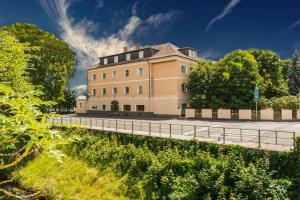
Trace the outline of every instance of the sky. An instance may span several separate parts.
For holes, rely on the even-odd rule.
[[[75,79],[70,83],[72,87],[83,87],[86,83],[85,71],[88,67],[97,62],[98,57],[121,52],[124,46],[133,47],[135,43],[139,43],[143,46],[170,42],[180,47],[192,47],[198,49],[198,55],[203,58],[217,60],[233,50],[254,48],[269,49],[279,54],[282,59],[289,58],[296,48],[300,49],[300,0],[167,0],[37,0],[0,0],[0,26],[20,22],[32,23],[66,41],[76,53],[78,61],[77,71]]]

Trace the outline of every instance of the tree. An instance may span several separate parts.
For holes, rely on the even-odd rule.
[[[276,53],[269,50],[253,49],[251,49],[247,51],[252,54],[255,58],[258,64],[259,72],[259,73],[263,78],[263,82],[265,89],[265,91],[263,95],[267,98],[271,98],[271,97],[288,95],[288,88],[286,83],[283,78],[282,67],[282,65],[280,61],[280,58]]]
[[[76,92],[68,88],[64,90],[64,100],[59,103],[59,104],[55,106],[59,108],[60,111],[60,108],[66,108],[69,113],[70,109],[74,108],[76,104]]]
[[[13,181],[13,178],[9,180],[8,175],[9,171],[24,160],[31,154],[43,150],[47,153],[52,153],[52,155],[59,156],[59,152],[54,149],[56,145],[65,142],[60,132],[50,129],[50,126],[46,122],[47,115],[43,113],[38,108],[48,102],[43,102],[39,97],[42,94],[29,81],[27,70],[27,61],[32,58],[24,52],[33,50],[25,44],[19,43],[16,38],[15,38],[6,32],[0,31],[0,116],[0,180],[0,192],[10,196],[16,196],[3,188],[2,185]],[[2,180],[4,178],[7,180]]]
[[[26,71],[30,74],[31,82],[35,85],[41,85],[43,93],[42,99],[46,100],[50,100],[55,102],[59,102],[63,100],[64,96],[64,89],[67,83],[68,79],[74,75],[75,57],[74,53],[65,42],[59,39],[53,35],[38,28],[36,25],[23,23],[18,23],[11,25],[2,27],[1,29],[9,32],[15,36],[20,43],[26,43],[32,48],[26,51],[26,54],[32,55],[28,62],[29,66]]]
[[[188,89],[191,94],[192,104],[193,107],[199,108],[203,108],[209,106],[209,102],[214,84],[212,81],[215,69],[215,63],[209,60],[202,60],[198,62],[197,67],[192,70],[189,75],[188,84]]]
[[[295,51],[291,60],[291,65],[288,71],[288,84],[289,90],[291,95],[296,95],[299,93],[300,83],[300,55],[298,51],[299,50],[295,50]]]

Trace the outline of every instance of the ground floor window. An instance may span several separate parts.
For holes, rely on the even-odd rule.
[[[131,105],[123,105],[123,111],[131,111]]]
[[[92,105],[91,108],[93,110],[97,110],[97,105]]]
[[[82,103],[78,104],[81,106],[78,107],[82,108]]]
[[[102,106],[102,110],[105,111],[106,109],[106,105],[103,104]]]
[[[136,105],[136,111],[145,111],[145,106],[143,105]]]

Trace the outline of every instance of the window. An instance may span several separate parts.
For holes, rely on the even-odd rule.
[[[127,54],[126,55],[126,61],[129,61],[131,58],[131,54],[129,53]]]
[[[187,69],[185,65],[182,65],[181,68],[181,72],[185,74],[187,73]]]
[[[117,71],[113,71],[112,77],[115,78],[117,78]]]
[[[103,60],[104,64],[107,64],[107,60],[108,62],[107,58],[104,58]]]
[[[129,70],[128,69],[124,71],[124,76],[127,77],[129,76]]]
[[[131,111],[131,105],[123,105],[123,111]]]
[[[129,94],[129,87],[125,87],[124,90],[124,94]]]
[[[106,109],[106,105],[103,104],[102,106],[102,110],[105,111]]]
[[[106,73],[102,73],[102,79],[106,79]]]
[[[138,68],[137,70],[137,74],[138,76],[142,76],[143,74],[143,68]]]
[[[79,107],[82,108],[82,103],[81,104],[80,102]]]
[[[117,88],[115,87],[114,86],[112,92],[114,95],[117,94]]]
[[[144,51],[139,51],[139,59],[144,58]]]
[[[196,58],[197,58],[197,52],[193,50],[189,50],[189,57]]]
[[[114,61],[115,63],[118,62],[118,56],[114,56]]]
[[[138,94],[142,94],[143,92],[143,86],[138,86],[137,88],[137,92]]]
[[[92,95],[95,96],[96,94],[96,89],[93,89],[92,91]]]
[[[186,84],[182,83],[184,84],[181,84],[181,88],[182,92],[186,93],[188,90]]]
[[[96,74],[93,74],[93,80],[96,80]]]
[[[144,105],[136,105],[136,111],[141,112],[143,112],[145,109]]]
[[[106,95],[106,88],[102,88],[102,95]]]
[[[97,105],[92,105],[91,108],[93,110],[97,110]]]

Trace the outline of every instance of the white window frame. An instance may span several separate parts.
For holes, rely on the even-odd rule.
[[[104,112],[106,109],[106,105],[104,104],[103,103],[101,108]]]
[[[107,93],[106,88],[102,88],[102,94],[103,96],[106,95],[106,91]],[[105,90],[105,94],[104,92]]]
[[[135,108],[136,112],[145,112],[145,105],[139,104],[134,106],[136,107]],[[138,111],[137,107],[139,106],[144,106],[144,110],[142,111]]]
[[[183,74],[187,74],[187,66],[185,65],[181,65],[181,71]],[[183,71],[184,68],[184,73]]]
[[[124,104],[123,106],[122,104],[122,111],[126,111],[125,110],[124,107],[125,106],[130,106],[130,109],[128,110],[126,110],[127,112],[132,111],[132,106],[128,104]]]
[[[106,78],[106,73],[104,71],[101,76],[101,79],[105,80]]]
[[[96,74],[93,74],[93,80],[96,80]]]
[[[104,58],[103,61],[104,65],[108,63],[108,59],[106,58]]]
[[[139,59],[145,58],[144,57],[144,51],[139,51],[138,55],[139,53]]]
[[[79,105],[80,108],[83,108],[82,102],[80,102]]]
[[[92,96],[96,96],[96,89],[92,89]]]
[[[187,93],[188,91],[187,85],[184,83],[182,83],[181,86],[181,90],[183,93]]]
[[[117,90],[118,90],[116,86],[115,88],[114,86],[112,89],[112,94],[115,95],[116,95],[118,91]],[[115,94],[114,90],[116,88],[116,92]]]
[[[112,78],[117,78],[117,71],[115,69],[112,73]]]
[[[140,67],[138,68],[137,69],[137,76],[143,76],[144,71],[143,68],[144,67]],[[141,70],[141,75],[140,72],[140,68]]]
[[[130,93],[130,89],[127,85],[125,88],[124,86],[124,93],[125,95],[129,95]],[[128,88],[128,94],[126,90],[126,89]]]
[[[118,56],[114,56],[114,63],[117,63],[118,61]]]
[[[129,77],[130,73],[129,69],[125,69],[124,72],[124,77]],[[126,71],[128,71],[128,76],[126,75]]]
[[[92,104],[91,107],[92,110],[97,110],[97,105],[96,104]]]
[[[137,94],[143,94],[143,86],[139,85],[137,87]],[[141,91],[140,89],[141,87]]]
[[[126,61],[132,60],[131,59],[131,55],[132,54],[128,53],[126,55]]]

